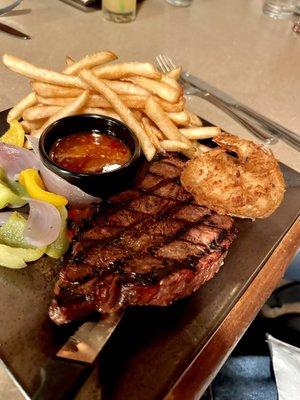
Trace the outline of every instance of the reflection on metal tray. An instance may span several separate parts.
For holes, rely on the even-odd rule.
[[[287,185],[287,189],[284,201],[278,210],[268,219],[253,222],[248,220],[237,220],[238,236],[232,246],[221,270],[213,279],[200,288],[196,293],[165,308],[145,307],[127,309],[124,318],[100,355],[97,368],[83,387],[80,399],[95,398],[105,400],[157,400],[163,397],[208,340],[247,288],[299,214],[300,174],[281,164]],[[76,329],[76,324],[57,328],[47,317],[47,311],[52,292],[52,285],[59,269],[59,263],[46,257],[23,270],[0,269],[0,353],[10,369],[31,394],[36,386],[40,368],[46,363],[48,357],[56,352],[66,339]],[[5,118],[6,113],[0,113],[0,132],[6,128]]]

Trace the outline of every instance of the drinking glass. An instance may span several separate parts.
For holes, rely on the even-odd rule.
[[[103,15],[105,19],[116,22],[120,23],[129,22],[134,20],[136,16],[136,6],[137,0],[102,0],[102,5]]]
[[[175,6],[184,7],[190,6],[192,4],[192,0],[166,0],[168,3]]]
[[[263,6],[263,13],[264,13],[276,19],[288,18],[294,13],[295,9],[295,0],[265,0]]]

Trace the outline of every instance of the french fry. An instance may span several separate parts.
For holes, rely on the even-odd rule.
[[[132,110],[132,112],[134,116],[137,120],[141,122],[143,117],[143,113],[139,110]]]
[[[168,140],[164,140],[160,142],[161,147],[166,151],[172,151],[176,152],[178,151],[183,153],[184,154],[189,158],[195,158],[198,154],[198,150],[196,146],[191,146],[186,143],[179,141]]]
[[[109,101],[111,105],[120,116],[122,119],[136,135],[140,143],[147,160],[151,160],[155,154],[155,148],[144,131],[142,125],[137,121],[128,107],[124,103],[118,95],[107,86],[104,82],[97,78],[95,74],[89,70],[84,69],[80,73],[80,77],[86,81],[93,89],[97,91],[101,94]]]
[[[190,146],[187,144],[180,141],[174,140],[164,140],[160,142],[162,148],[163,148],[167,151],[182,151],[189,150]]]
[[[37,132],[33,132],[35,137],[40,137],[40,136],[45,129],[51,124],[57,120],[68,116],[75,115],[85,104],[87,100],[89,95],[89,91],[84,91],[81,95],[77,97],[74,101],[63,107],[49,118],[42,126],[43,127],[39,128]]]
[[[180,111],[182,112],[174,113],[168,113],[169,118],[177,125],[186,126],[188,126],[190,122],[190,118],[188,113],[185,111]]]
[[[145,106],[145,112],[150,119],[155,123],[162,132],[166,138],[173,141],[177,141],[184,142],[190,145],[190,141],[184,137],[176,126],[168,116],[154,99],[150,97],[147,100]]]
[[[130,108],[136,109],[140,109],[144,108],[146,100],[146,96],[126,95],[120,95],[120,97],[125,104]],[[64,106],[75,100],[75,98],[56,98],[58,97],[53,98],[38,96],[37,94],[37,99],[39,103],[45,105]],[[111,108],[111,104],[102,96],[98,94],[90,94],[85,106],[90,107]]]
[[[158,140],[162,140],[164,139],[164,135],[163,134],[156,126],[152,125],[151,124],[151,128],[153,133],[158,139]]]
[[[144,77],[140,76],[135,76],[126,79],[130,81],[154,94],[171,103],[176,103],[181,95],[181,91],[165,83]]]
[[[119,81],[115,80],[103,80],[104,83],[112,89],[115,93],[120,94],[127,94],[143,96],[148,96],[151,94],[147,90],[130,82]]]
[[[155,69],[153,65],[149,63],[133,62],[125,62],[127,63],[122,63],[104,66],[97,67],[92,69],[92,72],[98,77],[104,79],[119,79],[135,75],[146,77],[154,79],[161,79],[161,73]]]
[[[23,119],[31,121],[36,120],[48,118],[54,114],[62,108],[58,106],[47,106],[37,105],[29,108],[24,111],[22,115]]]
[[[81,80],[78,76],[72,76],[41,68],[38,67],[26,61],[8,54],[4,54],[2,58],[4,65],[11,70],[19,74],[27,77],[31,79],[63,86],[72,87],[82,88],[84,89],[88,88],[87,84]]]
[[[88,55],[77,62],[72,63],[72,65],[70,65],[62,72],[68,75],[74,75],[78,74],[79,71],[85,68],[91,68],[96,66],[105,64],[106,63],[114,60],[118,58],[113,52],[107,51],[104,51],[90,55]]]
[[[159,97],[154,95],[153,98],[161,107],[164,111],[169,112],[180,112],[184,109],[185,101],[185,100],[182,96],[177,103],[170,103],[164,100]]]
[[[25,132],[28,133],[32,132],[31,131],[39,129],[46,121],[45,119],[39,119],[37,120],[30,121],[26,120],[23,120],[20,122],[23,127]]]
[[[161,147],[159,139],[156,136],[153,132],[152,129],[151,123],[148,117],[143,117],[142,120],[143,125],[147,134],[148,134],[150,140],[154,146],[159,152],[163,152],[163,148]]]
[[[162,75],[161,79],[161,83],[162,82],[170,86],[179,91],[182,96],[183,93],[183,89],[181,85],[173,78],[168,76],[169,75]]]
[[[66,87],[51,84],[42,82],[34,81],[36,82],[31,82],[31,86],[34,92],[38,95],[45,97],[59,97],[57,98],[63,97],[70,98],[79,96],[83,91],[83,89]]]
[[[211,148],[202,144],[198,142],[196,142],[195,145],[199,150],[201,152],[206,152],[212,150]]]
[[[176,80],[177,81],[179,80],[182,72],[182,68],[180,67],[178,67],[168,72],[166,75]]]
[[[36,98],[35,93],[31,93],[28,95],[16,104],[9,112],[7,116],[7,122],[9,122],[15,119],[18,120],[22,117],[23,112],[28,108],[35,105],[37,101],[36,102]]]
[[[188,113],[190,117],[190,122],[192,126],[194,126],[199,127],[203,125],[203,124],[200,118],[195,114],[194,113],[187,110],[186,110]]]
[[[47,105],[60,106],[64,106],[73,102],[76,98],[72,97],[72,98],[63,97],[61,98],[57,97],[51,98],[53,97],[45,97],[37,95],[37,100],[40,104]],[[112,108],[110,104],[104,97],[97,94],[93,94],[95,95],[89,95],[89,96],[86,102],[86,106],[89,107]]]
[[[210,138],[221,134],[221,129],[218,127],[208,126],[210,127],[206,127],[186,128],[181,128],[180,131],[183,135],[189,139],[195,140],[204,139]]]

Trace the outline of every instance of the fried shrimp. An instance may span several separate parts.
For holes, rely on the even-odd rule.
[[[285,182],[277,161],[271,151],[250,141],[228,134],[218,135],[213,139],[220,147],[207,152],[188,162],[181,175],[181,182],[185,189],[192,194],[197,202],[221,214],[228,214],[245,218],[265,218],[272,214],[283,200],[285,189]]]

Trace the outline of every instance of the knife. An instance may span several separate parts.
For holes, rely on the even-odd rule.
[[[18,37],[23,39],[28,40],[32,38],[30,36],[19,31],[14,28],[11,27],[7,25],[0,22],[0,30],[4,32]]]
[[[85,322],[80,327],[67,341],[57,353],[54,357],[49,360],[40,372],[40,383],[38,388],[31,398],[33,400],[57,400],[70,399],[72,394],[76,392],[88,376],[99,353],[117,326],[122,316],[122,312],[104,315],[98,322]]]
[[[283,140],[295,148],[299,151],[300,147],[300,135],[285,128],[284,127],[242,104],[232,97],[218,89],[210,85],[206,82],[197,77],[194,76],[187,72],[181,72],[184,79],[197,89],[197,87],[200,91],[204,92],[204,95],[208,100],[209,96],[214,97],[219,101],[222,101],[226,105],[233,108],[247,117],[253,120],[268,130],[272,134],[276,137]]]

